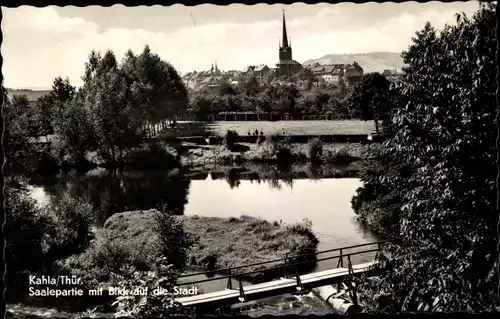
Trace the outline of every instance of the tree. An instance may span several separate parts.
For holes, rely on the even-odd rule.
[[[360,118],[366,121],[371,120],[375,120],[376,132],[379,133],[379,120],[386,120],[389,118],[391,105],[389,95],[390,82],[386,78],[386,77],[378,73],[367,73],[362,79],[360,83],[354,86],[347,98],[347,103],[348,107],[351,111],[352,116]]]
[[[261,88],[259,83],[257,79],[253,76],[252,75],[244,84],[244,86],[243,91],[244,91],[246,95],[252,96],[256,96],[261,92]]]
[[[39,130],[38,135],[44,135],[47,140],[47,135],[48,135],[53,133],[54,109],[54,101],[51,94],[45,94],[37,100],[36,105],[37,121],[39,126]]]
[[[238,94],[237,90],[232,86],[228,83],[223,83],[220,85],[219,92],[219,96],[224,96],[228,95],[233,96]]]
[[[405,63],[403,82],[398,88],[406,104],[399,107],[394,117],[397,133],[387,144],[387,152],[394,162],[411,166],[414,173],[406,177],[380,178],[380,184],[393,189],[399,189],[402,199],[400,214],[400,234],[404,244],[391,246],[392,259],[383,277],[382,285],[394,296],[398,296],[402,310],[480,311],[492,309],[497,301],[498,277],[495,270],[498,257],[496,246],[498,240],[495,179],[497,174],[496,153],[496,127],[495,118],[497,107],[495,99],[496,83],[495,50],[496,46],[495,27],[496,19],[495,4],[481,4],[481,9],[470,19],[462,14],[457,15],[457,25],[447,26],[439,33],[429,24],[412,39],[413,43],[402,56]]]
[[[121,162],[124,149],[133,144],[141,137],[140,129],[143,122],[141,116],[142,109],[138,99],[143,96],[137,96],[133,90],[130,80],[117,64],[113,52],[107,51],[103,58],[98,61],[97,68],[100,71],[85,84],[86,89],[85,100],[85,109],[90,110],[91,122],[94,128],[94,133],[101,155],[105,156],[106,160],[114,162]]]
[[[66,102],[63,108],[59,111],[59,115],[54,121],[54,131],[57,137],[53,144],[53,151],[56,158],[65,160],[64,162],[76,164],[85,162],[85,155],[87,151],[96,150],[98,142],[95,135],[95,127],[92,121],[91,109],[86,107],[85,102],[85,96],[80,93],[73,99]]]
[[[203,92],[198,94],[191,99],[190,106],[190,110],[195,116],[197,120],[208,120],[209,116],[214,113],[215,97],[209,93]]]
[[[29,158],[35,154],[35,147],[30,138],[31,138],[37,135],[35,121],[34,123],[35,117],[26,95],[14,95],[11,99],[7,99],[3,107],[4,129],[4,141],[6,161],[6,167],[11,168],[15,166],[25,167],[28,163]]]
[[[149,95],[147,110],[150,116],[150,120],[156,123],[166,119],[175,120],[178,113],[184,110],[188,103],[187,90],[181,78],[173,66],[163,60],[156,54],[151,53],[149,46],[146,46],[141,55],[137,57],[138,79],[143,82],[149,84],[151,88]]]

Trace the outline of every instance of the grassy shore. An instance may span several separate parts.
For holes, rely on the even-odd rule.
[[[238,218],[224,218],[189,216],[175,216],[183,221],[185,232],[192,234],[196,238],[195,243],[188,254],[187,267],[196,269],[209,271],[284,258],[286,254],[300,254],[315,253],[318,241],[307,223],[303,224],[285,225],[277,222],[271,223],[264,220],[246,216]],[[156,210],[117,213],[107,220],[103,228],[96,233],[96,239],[86,252],[66,262],[66,267],[71,268],[76,275],[87,275],[97,279],[97,282],[109,282],[109,273],[121,267],[119,263],[132,265],[146,271],[160,253],[159,239],[156,230],[157,225],[154,215],[160,212]],[[244,272],[260,270],[271,266],[270,265],[245,268]],[[246,277],[251,280],[260,277],[256,275]]]
[[[280,150],[287,150],[286,152],[289,156],[285,160],[290,163],[302,163],[311,162],[311,158],[310,145],[300,143],[278,144],[266,141],[260,144],[254,143],[238,143],[236,148],[230,149],[225,145],[201,145],[193,143],[185,142],[179,147],[181,156],[181,163],[185,166],[197,166],[209,164],[228,164],[232,163],[239,164],[248,162],[261,163],[275,163],[280,161]],[[341,164],[346,164],[357,161],[368,160],[374,159],[375,155],[380,148],[382,144],[342,143],[323,143],[321,152],[318,157],[318,162],[324,163]],[[281,151],[282,154],[286,153]]]

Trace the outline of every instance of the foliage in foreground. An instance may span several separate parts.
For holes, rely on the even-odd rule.
[[[172,270],[170,265],[166,262],[166,258],[161,258],[155,262],[151,271],[141,272],[137,271],[130,273],[120,275],[116,275],[117,287],[124,288],[130,291],[138,289],[148,292],[141,295],[132,295],[118,296],[113,304],[116,308],[115,317],[130,317],[159,316],[177,315],[182,314],[189,315],[189,309],[184,308],[179,304],[174,301],[174,288],[176,284],[176,277],[178,273]],[[165,290],[160,294],[155,294],[154,290],[160,288]]]
[[[27,292],[28,274],[47,274],[54,269],[54,264],[57,260],[82,251],[88,245],[90,237],[90,207],[77,201],[66,199],[45,209],[39,208],[30,197],[27,190],[22,183],[16,180],[7,180],[5,187],[5,206],[7,217],[5,226],[6,244],[5,256],[8,274],[6,284],[8,291],[8,297],[13,299],[24,296]]]
[[[408,51],[402,54],[407,65],[402,85],[398,88],[404,103],[398,109],[393,121],[397,130],[393,139],[387,142],[386,158],[392,166],[405,165],[411,167],[409,176],[393,174],[372,179],[373,191],[393,192],[397,190],[400,197],[398,224],[403,244],[390,247],[389,251],[394,258],[386,263],[387,268],[379,284],[396,299],[401,311],[483,311],[492,310],[497,301],[498,275],[495,270],[499,261],[496,246],[498,240],[495,179],[497,172],[495,139],[496,135],[496,115],[495,11],[494,4],[482,4],[480,9],[471,19],[457,14],[457,23],[438,32],[429,24],[417,33]]]

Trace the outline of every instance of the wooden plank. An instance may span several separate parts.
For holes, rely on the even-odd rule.
[[[175,299],[175,300],[185,306],[194,305],[238,298],[240,295],[239,290],[227,290],[213,292],[199,295],[179,298]],[[258,295],[264,293],[275,290],[277,291],[288,288],[294,288],[296,285],[296,278],[283,278],[281,279],[272,281],[243,287],[243,290],[246,296]],[[303,284],[311,284],[328,279],[340,278],[349,275],[349,268],[336,268],[319,272],[307,274],[300,277]],[[377,263],[373,262],[364,263],[351,266],[355,274],[364,272],[369,270]]]

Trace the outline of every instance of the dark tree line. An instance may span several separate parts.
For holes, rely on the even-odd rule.
[[[5,104],[4,111],[6,130],[6,154],[9,162],[13,163],[25,160],[29,153],[41,151],[29,140],[36,137],[55,134],[50,151],[53,156],[60,161],[71,162],[81,162],[89,152],[95,152],[106,162],[121,162],[125,150],[141,141],[143,137],[161,125],[165,126],[167,121],[175,121],[178,114],[183,112],[188,104],[187,91],[179,75],[173,66],[163,60],[146,46],[141,55],[135,55],[130,50],[119,64],[112,50],[102,55],[96,51],[91,52],[85,66],[82,87],[77,89],[66,79],[56,78],[50,93],[42,97],[34,104],[30,104],[25,96],[15,96]]]
[[[390,82],[383,76],[378,73],[369,73],[364,76],[361,82],[348,89],[338,87],[329,89],[316,87],[312,88],[312,83],[304,90],[299,90],[293,82],[288,85],[272,83],[259,84],[256,78],[252,77],[238,86],[234,87],[226,83],[221,84],[217,92],[202,91],[193,93],[190,98],[189,111],[200,120],[205,120],[221,112],[255,112],[284,115],[286,113],[295,118],[299,118],[305,115],[328,115],[335,119],[352,119],[373,120],[386,122],[389,116],[392,105],[389,101]],[[297,75],[300,80],[312,77],[302,72]]]

